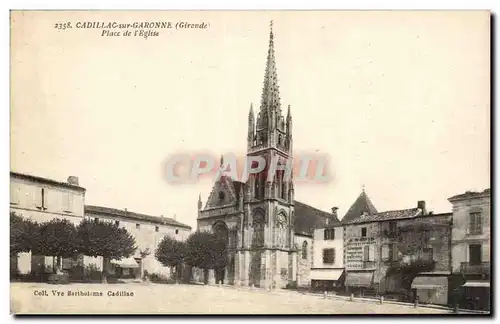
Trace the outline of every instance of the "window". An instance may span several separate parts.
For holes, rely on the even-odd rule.
[[[136,225],[136,229],[140,229],[140,224],[137,223]]]
[[[482,232],[482,220],[481,213],[479,212],[473,212],[469,214],[469,233],[472,234],[481,234]]]
[[[155,232],[159,232],[159,226],[155,226]]]
[[[175,231],[175,234],[178,234],[179,232],[179,230],[177,228]]]
[[[369,245],[365,245],[363,249],[363,261],[370,261],[370,247]]]
[[[73,195],[69,192],[64,192],[62,196],[63,202],[62,200],[63,207],[63,211],[70,212],[73,210]]]
[[[388,245],[383,245],[381,249],[381,257],[383,261],[389,261],[390,259],[390,246]]]
[[[482,248],[481,244],[473,244],[469,245],[469,264],[472,265],[480,265],[482,262]]]
[[[329,248],[331,249],[324,249],[323,252],[323,263],[326,264],[334,264],[335,262],[335,249],[333,248]]]
[[[40,189],[36,191],[35,196],[36,203],[36,207],[43,210],[46,209],[46,192],[44,188],[40,188]]]
[[[262,172],[256,175],[255,176],[255,198],[262,198],[264,197],[265,189],[265,174],[266,173]]]
[[[389,231],[392,233],[396,232],[397,228],[397,223],[393,221],[389,222]]]
[[[398,259],[398,248],[397,244],[391,244],[390,247],[390,257],[392,261],[397,261]]]
[[[115,222],[116,227],[117,226],[121,225],[120,224],[120,223],[117,219]]]
[[[10,187],[10,203],[13,204],[19,204],[19,196],[20,188],[12,185]]]
[[[335,238],[335,229],[333,228],[331,229],[325,229],[324,232],[324,240],[334,240]]]
[[[368,228],[365,227],[361,228],[361,235],[362,237],[366,237],[367,235],[367,229]]]
[[[307,259],[308,255],[308,250],[307,252],[308,246],[308,245],[307,241],[304,241],[302,247],[302,259]]]
[[[46,193],[44,188],[42,188],[41,191],[41,197],[42,209],[46,209]]]
[[[252,238],[252,246],[255,247],[260,247],[264,245],[264,230],[265,222],[264,215],[258,212],[259,213],[257,213],[253,215],[252,226],[253,233]]]
[[[426,261],[432,261],[433,259],[433,249],[431,248],[424,248],[422,251],[422,259]]]

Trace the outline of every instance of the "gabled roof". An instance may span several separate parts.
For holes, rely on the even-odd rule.
[[[342,223],[346,223],[361,217],[365,212],[369,215],[373,215],[378,213],[375,207],[367,195],[364,190],[362,192],[353,204],[349,209],[342,219]]]
[[[392,220],[412,218],[418,216],[422,214],[422,210],[418,208],[413,208],[411,209],[395,210],[378,213],[374,215],[360,216],[359,218],[343,223],[347,224],[351,224],[371,222],[385,221]]]
[[[464,192],[466,193],[456,195],[447,199],[451,202],[452,201],[467,199],[473,198],[486,197],[491,195],[491,191],[490,188],[488,188],[481,192],[476,192],[470,191]]]
[[[129,210],[123,210],[112,208],[100,206],[89,205],[85,205],[85,213],[101,214],[112,217],[114,216],[134,220],[140,220],[157,224],[165,225],[169,225],[189,229],[191,229],[191,226],[181,223],[171,218],[165,217],[159,217],[143,214],[127,211]]]
[[[231,177],[225,176],[221,176],[214,184],[205,204],[204,209],[219,207],[230,204],[234,204],[238,201],[240,197],[240,193],[242,188],[244,189],[245,183],[238,181],[234,181]],[[223,199],[220,199],[219,194],[220,192],[224,192],[224,196]]]
[[[295,228],[294,226],[295,233],[299,233],[306,234],[310,235],[314,229],[319,228],[324,228],[326,225],[326,219],[329,219],[328,226],[340,223],[337,217],[330,213],[323,211],[311,206],[295,200],[294,202],[295,206],[294,212],[295,218]]]

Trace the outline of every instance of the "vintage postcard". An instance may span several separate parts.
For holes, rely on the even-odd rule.
[[[11,68],[10,271],[11,313],[16,314],[287,314],[291,315],[340,314],[464,314],[489,315],[491,310],[490,71],[490,11],[11,11],[10,64]]]

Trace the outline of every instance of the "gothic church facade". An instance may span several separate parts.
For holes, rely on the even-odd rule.
[[[198,203],[198,230],[214,232],[228,240],[229,264],[225,270],[215,275],[217,281],[232,284],[271,288],[285,288],[289,282],[304,286],[309,284],[308,274],[312,263],[312,229],[339,222],[336,215],[324,212],[294,200],[293,177],[285,177],[285,171],[275,171],[273,180],[268,179],[268,167],[271,161],[278,161],[279,165],[285,165],[293,159],[292,118],[289,105],[285,119],[280,100],[274,46],[274,36],[271,28],[262,96],[259,110],[256,117],[251,104],[248,120],[247,156],[261,156],[266,162],[266,168],[258,174],[250,176],[245,183],[233,180],[227,176],[222,176],[216,181],[204,207],[200,197]]]

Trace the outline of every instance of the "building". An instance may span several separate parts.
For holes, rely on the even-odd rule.
[[[453,206],[453,220],[451,244],[452,248],[452,255],[453,289],[456,291],[462,289],[459,287],[467,287],[468,292],[461,302],[463,307],[489,309],[489,283],[490,277],[491,221],[490,209],[491,203],[491,193],[489,188],[481,192],[466,192],[462,194],[456,195],[448,199]]]
[[[295,201],[294,194],[293,180],[285,180],[284,171],[277,171],[272,182],[267,180],[267,168],[259,174],[253,175],[244,183],[223,176],[215,183],[204,208],[200,197],[198,204],[198,230],[211,230],[229,239],[229,266],[224,271],[215,274],[215,280],[235,284],[282,288],[289,284],[308,285],[310,280],[309,276],[312,254],[312,229],[316,227],[324,227],[328,219],[331,224],[338,222],[336,216]],[[248,119],[247,156],[259,156],[264,158],[268,167],[271,160],[278,159],[279,164],[285,165],[293,158],[292,121],[290,105],[285,119],[282,109],[277,81],[277,74],[274,50],[274,36],[271,28],[260,111],[255,115],[251,104]],[[308,251],[299,257],[299,250]]]
[[[132,212],[125,209],[121,210],[107,207],[87,205],[85,207],[85,217],[89,219],[97,219],[101,221],[113,222],[120,227],[125,229],[135,237],[137,249],[133,256],[119,260],[113,260],[106,266],[109,273],[118,277],[125,277],[142,278],[143,271],[147,271],[150,274],[155,273],[167,276],[171,275],[172,269],[162,266],[155,258],[155,253],[158,245],[164,236],[169,236],[183,242],[188,237],[191,232],[191,227],[185,224],[179,222],[174,219],[161,216],[159,217]],[[97,268],[102,269],[103,265],[102,257],[98,257],[89,262],[95,264]]]
[[[170,274],[170,269],[164,267],[153,257],[157,245],[163,236],[169,235],[179,240],[185,240],[191,231],[191,227],[166,217],[157,217],[105,207],[85,205],[85,188],[79,186],[78,177],[70,176],[67,182],[61,182],[49,179],[15,172],[10,172],[10,211],[20,216],[40,223],[50,221],[56,218],[69,220],[76,226],[85,218],[96,219],[113,222],[124,228],[135,237],[138,248],[134,256],[120,260],[112,260],[107,269],[113,274],[125,277],[138,277],[146,269],[149,273]],[[29,253],[19,253],[18,257],[11,258],[11,269],[16,269],[23,274],[32,272],[37,273],[44,272],[51,273],[54,265],[53,257],[33,255]],[[97,258],[81,255],[74,258],[62,258],[62,269],[69,271],[78,278],[78,270],[89,266],[97,271],[103,270],[102,257]]]
[[[342,224],[337,224],[327,227],[314,230],[313,251],[313,256],[311,272],[311,287],[314,289],[319,289],[323,291],[328,290],[334,290],[338,289],[343,285],[344,273],[344,251],[343,247],[344,239],[344,230]]]
[[[382,212],[371,214],[365,213],[344,223],[344,260],[346,272],[345,286],[348,291],[373,291],[383,294],[402,294],[410,298],[412,290],[416,290],[416,294],[422,302],[446,304],[448,299],[448,278],[451,268],[451,213],[435,214],[426,211],[425,201],[419,201],[415,208]]]
[[[73,176],[68,177],[67,182],[61,182],[36,176],[14,172],[10,172],[10,211],[25,218],[38,222],[44,222],[49,221],[55,218],[66,219],[77,225],[84,218],[84,202],[86,189],[79,186],[79,182],[77,177]],[[17,258],[12,258],[11,263],[11,268],[15,269],[24,274],[33,271],[42,271],[50,272],[54,261],[52,257],[31,255],[31,253],[20,253]],[[63,266],[67,264],[69,260],[63,259]]]

